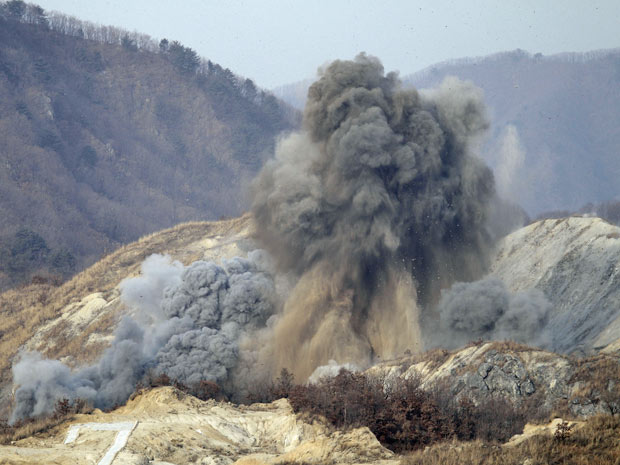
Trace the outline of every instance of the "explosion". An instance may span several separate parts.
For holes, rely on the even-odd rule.
[[[319,80],[310,87],[301,132],[286,137],[277,147],[275,159],[269,161],[255,181],[253,213],[257,223],[257,240],[275,259],[281,272],[294,274],[299,280],[285,302],[282,316],[276,325],[270,354],[276,368],[287,367],[303,380],[315,369],[333,359],[341,363],[367,365],[377,357],[386,358],[422,348],[421,328],[432,315],[425,309],[437,301],[439,290],[457,279],[470,279],[482,273],[490,239],[486,228],[487,210],[495,192],[492,171],[471,153],[473,144],[488,126],[480,89],[453,78],[427,94],[401,89],[395,73],[385,73],[378,59],[361,54],[353,61],[335,61],[324,70]]]
[[[121,321],[114,340],[97,363],[73,371],[59,361],[43,360],[39,354],[25,354],[13,365],[16,404],[11,421],[52,412],[57,399],[82,397],[101,409],[124,402],[147,373],[163,373],[182,382],[216,381],[232,396],[285,367],[301,382],[318,373],[335,372],[340,365],[362,368],[378,360],[421,350],[442,331],[466,331],[480,319],[473,313],[471,319],[460,317],[458,289],[467,293],[467,302],[478,302],[477,290],[488,286],[462,286],[441,299],[441,291],[456,281],[473,281],[483,274],[493,236],[488,229],[488,217],[496,198],[492,172],[472,153],[476,142],[488,126],[480,89],[451,77],[438,88],[424,93],[401,89],[395,72],[386,75],[378,59],[361,54],[352,61],[336,61],[327,67],[309,91],[302,129],[280,140],[273,160],[269,161],[254,181],[252,211],[256,225],[256,240],[265,250],[218,264],[202,261],[186,266],[157,255],[144,261],[141,276],[123,281],[121,299],[132,314]],[[493,296],[503,306],[489,309],[501,334],[511,329],[528,330],[514,318],[519,308],[532,307],[529,327],[545,319],[544,297],[509,299],[500,288]],[[277,284],[284,278],[290,285]]]

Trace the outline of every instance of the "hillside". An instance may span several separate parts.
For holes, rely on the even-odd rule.
[[[236,256],[245,256],[256,247],[250,238],[255,225],[249,215],[238,219],[211,223],[190,223],[146,237],[115,252],[60,287],[55,287],[47,283],[35,284],[23,289],[11,290],[0,295],[0,351],[5,355],[0,362],[4,407],[10,391],[10,369],[13,357],[20,347],[40,351],[47,357],[60,359],[73,366],[94,362],[113,339],[113,333],[121,317],[128,310],[121,301],[120,283],[124,279],[138,274],[143,261],[152,253],[167,254],[187,265],[198,259],[219,261]],[[512,292],[537,287],[544,292],[552,305],[548,326],[553,336],[551,347],[562,352],[593,353],[602,349],[616,354],[620,340],[617,286],[619,255],[618,228],[596,218],[570,218],[562,220],[540,221],[511,234],[500,243],[490,273],[501,278]],[[574,267],[579,273],[568,273]]]
[[[452,354],[441,354],[443,365],[437,356],[420,359],[403,359],[377,366],[374,375],[383,382],[393,385],[395,376],[412,377],[418,372],[437,372],[440,379],[450,378],[459,396],[467,392],[474,393],[485,408],[476,427],[495,435],[499,431],[486,429],[490,425],[506,427],[502,440],[447,440],[436,437],[426,448],[424,443],[416,443],[414,456],[402,455],[390,451],[368,427],[354,423],[337,429],[324,416],[297,411],[294,399],[281,399],[268,403],[237,405],[211,399],[204,401],[169,386],[140,390],[123,406],[107,412],[85,408],[81,413],[69,412],[1,432],[0,461],[8,464],[61,463],[188,464],[229,464],[248,465],[290,463],[331,463],[392,465],[406,463],[525,463],[528,458],[544,464],[549,454],[570,456],[571,451],[587,463],[586,459],[618,456],[618,418],[610,415],[590,417],[596,407],[584,397],[592,372],[602,372],[601,366],[564,360],[551,354],[497,344],[486,344],[479,347],[474,346]],[[556,438],[562,418],[547,422],[548,410],[532,411],[545,397],[576,410],[577,418],[566,423],[569,431],[561,441]],[[437,405],[425,404],[426,410],[411,410],[408,414],[432,426],[430,432],[417,426],[411,436],[443,433],[432,415]],[[489,386],[496,394],[519,397],[519,408],[512,411],[492,397],[493,392],[483,392],[478,386]],[[531,376],[539,392],[516,393],[511,389],[522,380],[533,386]],[[359,412],[359,398],[353,396],[346,398],[345,409],[352,416]],[[375,415],[386,431],[397,430],[379,410]],[[490,455],[497,458],[513,456],[511,461],[479,461]],[[451,461],[431,460],[438,455],[452,456]],[[533,415],[537,422],[526,424],[523,419]],[[461,451],[474,451],[462,457]],[[511,418],[504,417],[510,411]]]
[[[279,98],[296,108],[303,110],[305,106],[308,89],[313,82],[313,79],[305,79],[305,80],[283,85],[272,89],[272,92]]]
[[[181,222],[235,216],[246,208],[244,187],[272,152],[276,135],[297,125],[297,113],[251,82],[208,60],[200,59],[193,50],[173,41],[162,40],[159,44],[149,37],[84,22],[58,14],[47,14],[39,8],[19,1],[0,5],[0,194],[0,290],[27,280],[36,272],[67,276],[95,262],[101,255],[143,235]]]
[[[581,352],[580,356],[560,354],[510,342],[474,342],[453,351],[438,349],[379,362],[362,374],[370,381],[363,386],[396,386],[401,382],[422,388],[407,402],[427,401],[426,407],[440,415],[453,415],[453,407],[475,423],[471,432],[461,427],[456,434],[447,427],[429,431],[432,443],[450,438],[507,441],[512,434],[519,434],[527,421],[536,421],[540,426],[526,426],[525,434],[492,449],[494,454],[513,454],[517,447],[525,458],[557,447],[544,441],[557,430],[558,421],[544,426],[554,415],[577,419],[578,428],[618,428],[598,418],[581,421],[593,415],[617,412],[620,404],[618,352],[619,333],[614,288],[616,272],[607,273],[610,262],[618,263],[618,228],[599,219],[578,217],[536,222],[509,235],[499,244],[490,273],[503,278],[512,291],[536,286],[543,290],[555,307],[549,325],[552,331],[565,335],[558,345],[565,352]],[[158,460],[170,463],[210,463],[208,457],[223,457],[222,463],[278,463],[282,461],[356,463],[395,463],[403,458],[387,450],[390,440],[374,431],[392,431],[389,417],[362,418],[363,406],[382,398],[367,398],[368,392],[348,398],[344,409],[347,428],[341,428],[328,413],[338,410],[341,403],[335,398],[331,400],[309,385],[299,391],[289,390],[290,402],[237,406],[211,400],[203,402],[169,387],[140,392],[125,406],[105,413],[97,409],[88,414],[55,417],[5,431],[21,440],[0,449],[0,459],[12,463],[35,463],[45,456],[63,463],[77,463],[85,457],[95,463],[115,440],[117,430],[125,428],[128,440],[117,456],[124,464]],[[44,282],[0,294],[0,351],[9,356],[2,359],[2,380],[11,380],[9,367],[19,347],[38,351],[76,368],[99,359],[107,346],[114,346],[124,313],[139,319],[136,308],[128,308],[126,277],[146,276],[145,259],[154,253],[165,253],[187,265],[200,259],[221,262],[234,256],[245,256],[254,249],[254,220],[248,215],[230,221],[189,223],[151,235],[123,247],[58,288]],[[343,376],[330,385],[347,393],[365,378]],[[0,418],[7,416],[12,395],[10,383],[3,383]],[[452,454],[446,443],[429,448],[431,454]],[[317,403],[304,404],[299,392],[315,393]],[[211,277],[204,275],[196,290],[203,295]],[[566,313],[573,315],[574,326],[559,325]],[[424,408],[415,418],[435,424]],[[465,442],[453,447],[476,448],[480,442]],[[261,380],[252,385],[255,394],[263,395]],[[334,366],[323,367],[323,374],[338,372]],[[312,407],[325,412],[327,418],[317,417]],[[613,453],[613,442],[602,447],[606,453]],[[461,417],[450,418],[451,426],[458,426]],[[561,271],[575,268],[574,276]],[[158,271],[163,284],[164,267]]]
[[[550,346],[554,351],[567,352],[583,350],[601,349],[620,338],[620,228],[598,218],[580,217],[572,217],[561,219],[550,219],[536,222],[512,233],[501,241],[490,271],[491,275],[500,278],[512,292],[535,288],[541,290],[552,305],[547,326],[551,337]]]
[[[168,254],[173,258],[187,264],[200,259],[218,260],[222,258],[245,254],[250,247],[247,243],[251,224],[247,216],[237,219],[210,223],[206,222],[189,223],[145,237],[114,252],[59,287],[48,283],[32,284],[23,288],[9,290],[0,295],[0,351],[4,354],[0,361],[0,379],[5,380],[0,387],[0,416],[6,415],[6,404],[10,388],[10,370],[13,357],[24,344],[31,348],[40,350],[50,357],[61,357],[72,356],[74,361],[82,363],[96,359],[109,343],[123,307],[120,302],[118,285],[125,278],[139,273],[141,263],[152,253]]]
[[[500,192],[520,204],[532,215],[548,210],[575,210],[587,202],[599,203],[616,198],[620,195],[617,180],[620,176],[620,133],[617,128],[620,117],[620,49],[613,49],[582,54],[570,53],[549,56],[535,55],[519,50],[484,57],[458,60],[438,64],[403,78],[404,84],[422,88],[432,87],[442,81],[445,76],[453,75],[472,81],[484,90],[485,100],[490,108],[492,124],[491,139],[484,152],[484,158],[495,171]]]

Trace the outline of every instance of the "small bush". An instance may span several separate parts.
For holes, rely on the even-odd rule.
[[[220,387],[216,383],[209,381],[203,380],[199,382],[189,386],[187,392],[192,395],[202,400],[215,399],[219,397],[220,393]]]
[[[89,413],[93,410],[91,405],[83,399],[79,398],[72,400],[65,398],[56,401],[55,411],[51,415],[42,417],[23,419],[10,426],[6,420],[0,420],[0,444],[8,444],[15,441],[35,435],[44,433],[72,418],[73,415],[81,413]]]
[[[574,425],[569,424],[567,421],[563,421],[558,424],[554,433],[554,440],[561,442],[566,442],[570,438],[572,431]]]
[[[56,403],[54,414],[54,417],[59,418],[61,418],[67,416],[71,411],[71,403],[69,399],[65,398],[61,399],[59,399]]]
[[[506,447],[497,446],[480,441],[465,443],[452,443],[433,446],[423,451],[417,451],[403,458],[402,465],[432,465],[447,464],[474,465],[513,465],[522,464],[541,465],[546,464],[555,465],[568,464],[573,465],[620,464],[620,419],[607,414],[588,419],[584,426],[571,432],[569,437],[561,440],[552,435],[538,435],[528,439],[517,445]]]
[[[145,378],[143,382],[139,383],[130,398],[131,399],[144,390],[152,389],[157,387],[168,386],[174,387],[178,390],[202,400],[214,399],[221,400],[226,399],[220,388],[216,383],[210,381],[204,380],[187,385],[182,383],[177,380],[171,378],[164,373],[150,373]]]

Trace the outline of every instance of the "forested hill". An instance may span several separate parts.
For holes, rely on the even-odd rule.
[[[298,112],[227,69],[200,57],[191,49],[171,40],[155,41],[147,36],[102,26],[98,26],[14,0],[0,5],[0,289],[31,279],[34,273],[67,275],[97,260],[102,254],[143,235],[185,221],[217,218],[240,213],[246,207],[244,188],[272,152],[276,135],[299,124]]]

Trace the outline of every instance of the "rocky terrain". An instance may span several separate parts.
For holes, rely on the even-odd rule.
[[[409,357],[381,363],[368,370],[371,375],[384,378],[388,384],[395,378],[418,378],[425,389],[432,389],[437,386],[447,386],[451,395],[458,397],[467,397],[481,403],[492,397],[500,397],[525,408],[528,401],[534,402],[542,419],[554,412],[561,412],[576,417],[585,417],[599,413],[615,413],[620,411],[620,390],[614,381],[620,374],[620,363],[617,356],[605,355],[589,358],[579,359],[512,343],[500,342],[478,343],[453,352],[438,349],[417,357]]]
[[[620,229],[598,218],[573,217],[565,219],[540,221],[514,232],[501,241],[491,267],[490,274],[501,278],[510,290],[515,291],[536,287],[543,291],[553,305],[550,324],[559,351],[591,354],[600,350],[613,352],[620,344]],[[111,337],[117,316],[122,309],[118,285],[124,278],[138,274],[141,262],[151,253],[164,253],[187,264],[199,259],[216,261],[238,255],[243,256],[256,247],[250,239],[253,223],[249,215],[239,219],[213,223],[194,223],[158,233],[122,249],[54,291],[54,295],[48,297],[49,302],[41,304],[39,312],[54,314],[24,341],[28,350],[39,350],[51,357],[73,357],[74,362],[91,361]],[[13,304],[0,306],[5,314],[20,314],[20,309],[14,290],[2,295],[0,302]],[[78,334],[82,350],[76,351],[73,344],[67,346],[66,341],[75,339]],[[10,336],[6,333],[0,342]]]
[[[502,240],[489,273],[503,280],[512,292],[534,288],[541,290],[553,305],[548,325],[552,337],[551,346],[555,351],[566,352],[583,351],[589,353],[610,346],[609,350],[616,346],[620,335],[620,228],[598,218],[582,217],[570,217],[536,222],[514,232]]]
[[[367,427],[337,430],[320,417],[294,413],[286,398],[267,404],[241,406],[213,400],[202,401],[171,387],[161,387],[146,391],[140,391],[124,406],[106,413],[96,409],[89,414],[74,415],[48,429],[0,448],[0,463],[13,464],[49,463],[68,464],[190,464],[365,463],[390,465],[400,463],[403,457],[385,449]],[[599,413],[618,412],[620,393],[612,387],[606,392],[614,395],[605,397],[605,389],[592,390],[593,374],[604,372],[606,360],[615,364],[614,378],[619,377],[617,357],[600,357],[585,362],[551,353],[506,343],[484,343],[453,352],[435,351],[416,357],[407,357],[382,363],[367,372],[389,383],[396,377],[417,377],[427,389],[445,383],[451,387],[451,394],[457,397],[465,395],[482,402],[491,395],[502,396],[526,408],[528,399],[534,399],[541,413],[538,424],[525,426],[523,433],[515,436],[503,446],[508,450],[541,435],[553,435],[562,421],[557,419],[546,425],[550,411],[583,418]],[[571,427],[581,428],[585,421],[570,422]],[[470,447],[448,444],[439,447]],[[437,454],[437,446],[428,452]]]
[[[367,372],[384,380],[418,378],[424,388],[448,386],[452,397],[468,397],[480,402],[499,397],[526,409],[535,405],[543,419],[554,413],[584,418],[597,413],[614,413],[620,411],[620,390],[616,380],[620,377],[620,310],[617,280],[620,263],[620,229],[597,218],[575,217],[540,221],[512,233],[500,242],[489,273],[504,280],[511,292],[535,287],[543,291],[553,306],[548,323],[564,355],[508,342],[475,341],[455,352],[441,349],[384,361]],[[293,415],[286,401],[252,407],[235,407],[229,404],[205,403],[165,387],[137,397],[126,406],[106,414],[99,412],[72,420],[71,424],[139,422],[119,456],[126,463],[230,463],[270,463],[283,460],[364,463],[396,459],[381,447],[368,429],[337,433],[319,422],[305,421]],[[251,238],[254,225],[250,216],[214,223],[191,223],[158,233],[124,247],[57,289],[45,283],[32,285],[24,292],[10,291],[0,296],[3,326],[0,345],[9,356],[3,362],[3,414],[7,415],[11,394],[9,363],[20,347],[41,351],[47,356],[75,366],[95,360],[110,341],[118,319],[126,310],[120,300],[119,284],[124,278],[138,275],[142,261],[152,253],[165,253],[186,264],[201,259],[216,260],[245,255],[256,247]],[[55,457],[56,463],[76,463],[85,456],[82,448],[91,448],[87,459],[96,464],[118,433],[85,429],[74,443],[63,445],[70,424],[63,424],[42,435],[26,439],[1,450],[0,457],[7,463],[34,463],[42,456]],[[29,311],[39,315],[38,319],[28,319]],[[205,457],[222,457],[219,462]]]

